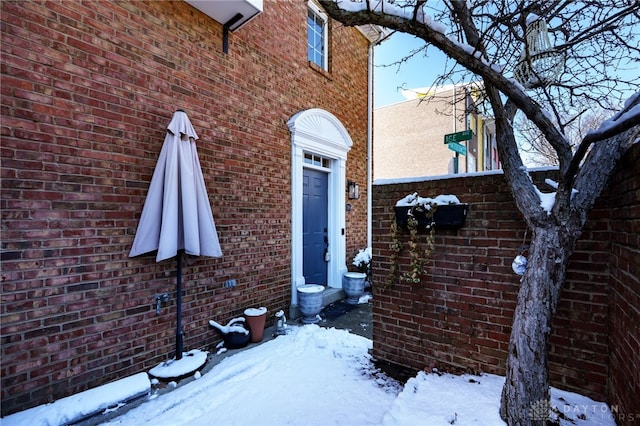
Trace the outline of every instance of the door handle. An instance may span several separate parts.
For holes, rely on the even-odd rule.
[[[330,260],[330,254],[328,249],[329,245],[328,242],[328,238],[325,234],[324,239],[325,246],[324,251],[324,260],[325,262],[329,262]]]

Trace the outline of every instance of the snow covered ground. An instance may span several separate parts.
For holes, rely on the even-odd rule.
[[[404,386],[374,369],[368,351],[373,346],[370,340],[343,330],[320,328],[316,324],[293,328],[291,333],[225,358],[205,375],[195,374],[198,379],[159,396],[152,390],[149,400],[106,423],[110,425],[266,425],[427,425],[431,426],[468,425],[484,426],[505,425],[499,417],[498,410],[503,377],[492,375],[479,376],[419,373]],[[552,389],[552,403],[556,408],[554,415],[563,426],[615,426],[613,416],[606,405],[577,394]],[[71,415],[82,408],[75,396],[2,418],[2,426],[25,425],[60,425],[60,411]],[[125,393],[145,387],[137,374],[136,387],[124,380],[92,390],[91,398],[94,404],[112,400],[114,392]],[[122,385],[118,392],[113,388]]]

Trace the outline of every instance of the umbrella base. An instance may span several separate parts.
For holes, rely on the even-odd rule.
[[[207,360],[208,352],[195,349],[188,352],[184,353],[181,359],[177,360],[175,358],[160,364],[149,371],[149,375],[158,379],[168,381],[168,380],[179,379],[191,375],[205,364]]]

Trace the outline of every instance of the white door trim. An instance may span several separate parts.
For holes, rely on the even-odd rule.
[[[347,270],[345,258],[346,245],[345,224],[346,161],[348,152],[352,146],[352,141],[346,129],[336,117],[327,111],[316,108],[298,112],[287,123],[291,133],[292,159],[292,222],[291,287],[292,305],[297,305],[297,287],[304,284],[302,251],[303,243],[302,237],[303,207],[302,199],[303,193],[303,183],[304,153],[316,154],[331,160],[328,184],[328,202],[329,256],[327,282],[329,287],[342,288],[342,274]]]

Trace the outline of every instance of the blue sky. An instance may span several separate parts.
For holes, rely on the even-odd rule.
[[[445,56],[437,49],[431,46],[427,51],[427,58],[422,51],[400,65],[391,65],[407,56],[412,51],[420,48],[425,45],[424,40],[402,33],[394,33],[393,35],[375,48],[374,55],[374,107],[378,108],[405,100],[401,93],[399,88],[411,89],[421,87],[430,86],[438,75],[445,71]]]
[[[374,48],[374,108],[378,108],[405,100],[401,93],[399,88],[411,89],[430,86],[438,76],[445,71],[446,56],[435,47],[428,47],[426,58],[423,51],[415,55],[399,66],[392,64],[403,59],[412,51],[420,48],[425,45],[425,41],[408,34],[396,32],[383,42]],[[637,64],[632,57],[626,71],[623,75],[633,80],[640,73]],[[639,89],[635,86],[629,88],[627,97]]]

